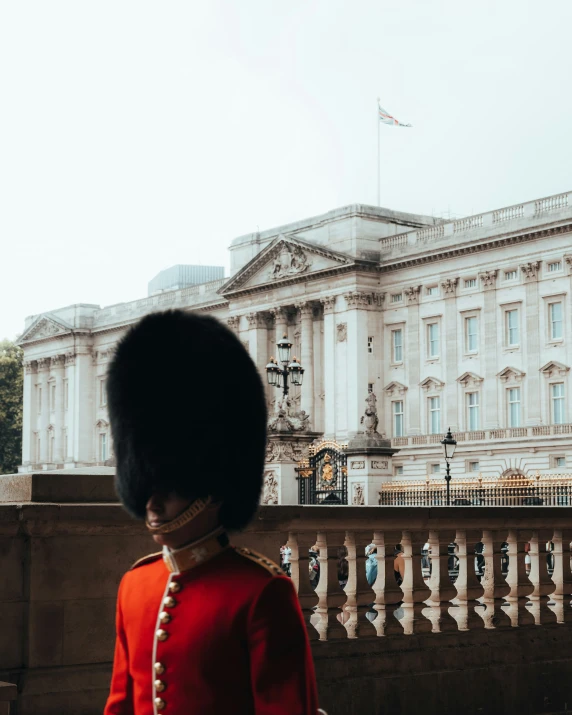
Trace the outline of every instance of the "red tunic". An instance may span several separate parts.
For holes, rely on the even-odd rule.
[[[125,574],[119,588],[116,623],[117,633],[111,689],[103,715],[316,715],[318,709],[314,669],[306,629],[293,585],[289,578],[244,556],[231,547],[209,560],[181,573],[170,573],[159,554]]]

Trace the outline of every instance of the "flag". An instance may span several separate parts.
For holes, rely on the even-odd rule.
[[[379,121],[382,123],[394,126],[407,127],[411,127],[411,124],[405,124],[400,122],[391,115],[378,104],[378,111]]]

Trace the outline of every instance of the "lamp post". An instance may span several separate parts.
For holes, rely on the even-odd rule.
[[[277,343],[278,353],[278,358],[281,365],[272,357],[266,367],[267,378],[270,385],[282,390],[284,400],[287,396],[289,391],[289,382],[296,386],[301,386],[303,379],[304,369],[298,361],[296,357],[291,358],[291,352],[292,344],[288,339],[287,335],[284,335],[282,339]]]
[[[450,504],[450,482],[451,478],[450,473],[450,462],[454,455],[457,444],[456,440],[453,437],[449,428],[445,437],[441,442],[446,463],[446,503],[448,507]]]

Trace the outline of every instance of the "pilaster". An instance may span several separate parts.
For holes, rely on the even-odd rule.
[[[539,260],[521,265],[520,268],[523,274],[525,283],[525,292],[526,340],[521,340],[521,344],[525,345],[527,372],[525,400],[527,404],[525,425],[535,426],[541,424],[542,420],[540,385],[540,370],[541,366],[540,353],[539,308],[538,283],[538,273],[540,265]]]
[[[64,401],[64,384],[63,380],[65,355],[56,355],[51,358],[51,372],[55,379],[55,402],[54,449],[53,460],[55,464],[63,464],[65,456],[63,453],[63,431],[65,424]]]
[[[313,317],[313,304],[309,302],[303,302],[296,305],[300,313],[301,327],[301,351],[300,360],[304,370],[303,384],[301,390],[301,409],[305,411],[310,417],[310,425],[315,428],[316,421],[315,416],[315,396],[313,344],[314,340]]]
[[[336,339],[335,316],[335,308],[336,296],[328,296],[320,300],[324,309],[323,365],[324,387],[324,436],[327,438],[334,438],[336,430],[335,377],[335,359]]]
[[[460,428],[457,422],[458,416],[458,391],[457,382],[454,378],[458,364],[458,343],[457,312],[456,297],[459,278],[448,278],[440,284],[445,301],[443,333],[445,352],[445,360],[444,373],[447,377],[445,392],[445,406],[446,424],[454,433]]]
[[[484,364],[484,413],[485,417],[484,428],[493,429],[499,427],[499,418],[497,384],[497,354],[498,350],[496,290],[497,270],[493,269],[480,274],[481,283],[484,293],[484,309],[483,313],[484,327],[484,343],[485,347]]]
[[[41,358],[37,361],[38,367],[38,383],[41,389],[41,406],[38,417],[38,431],[40,442],[40,449],[39,460],[41,464],[46,464],[48,460],[48,431],[50,411],[49,408],[49,394],[48,385],[50,366],[50,358]]]
[[[78,346],[75,353],[73,403],[71,403],[74,414],[73,458],[76,463],[90,463],[94,461],[94,441],[95,417],[93,407],[94,403],[91,350],[86,346]]]
[[[30,465],[34,459],[32,452],[32,436],[34,428],[35,415],[33,411],[33,404],[34,382],[37,372],[37,363],[34,361],[26,361],[24,365],[23,396],[23,414],[22,437],[22,466]]]
[[[406,361],[408,382],[410,388],[408,393],[407,408],[408,435],[417,435],[421,434],[420,378],[420,363],[421,359],[420,338],[419,299],[421,286],[413,286],[404,290],[405,299],[408,305],[407,322],[408,341],[407,339],[408,352]]]

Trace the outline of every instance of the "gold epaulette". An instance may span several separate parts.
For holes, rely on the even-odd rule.
[[[162,551],[147,555],[139,559],[131,566],[130,570],[132,570],[147,563],[150,563],[157,560],[157,559],[162,557]]]
[[[235,547],[235,551],[240,555],[256,563],[265,569],[274,576],[285,575],[284,571],[275,563],[260,553],[245,547]]]

